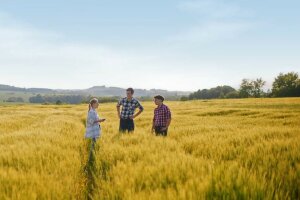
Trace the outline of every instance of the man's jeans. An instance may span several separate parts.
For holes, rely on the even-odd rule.
[[[168,129],[164,130],[161,130],[166,127],[159,126],[155,126],[155,132],[157,136],[161,135],[162,136],[167,136]]]

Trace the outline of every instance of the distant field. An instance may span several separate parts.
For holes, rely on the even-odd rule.
[[[20,97],[24,99],[24,102],[29,102],[29,98],[32,96],[36,95],[37,94],[29,93],[22,92],[8,91],[0,91],[0,104],[4,101],[5,101],[10,97]]]
[[[11,97],[16,97],[14,98],[21,97],[24,101],[24,103],[29,103],[29,98],[38,95],[36,94],[47,95],[51,96],[54,95],[62,95],[59,93],[41,93],[42,92],[36,93],[29,92],[13,91],[0,91],[0,104],[6,103],[7,99]],[[17,102],[15,103],[19,103],[21,102]]]
[[[152,102],[144,102],[145,111],[136,121],[136,130],[134,134],[119,135],[115,104],[102,104],[98,113],[108,120],[102,125],[103,134],[96,147],[94,163],[88,163],[92,169],[92,175],[85,172],[88,156],[88,143],[83,137],[85,129],[84,124],[88,105],[0,105],[0,199],[85,199],[89,197],[96,199],[281,199],[300,199],[300,98],[285,98],[283,99],[255,99],[166,102],[172,110],[173,118],[168,138],[154,137],[150,132],[154,106]]]

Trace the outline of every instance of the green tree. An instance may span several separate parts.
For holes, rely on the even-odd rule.
[[[239,93],[240,97],[245,98],[251,97],[253,96],[254,86],[253,81],[252,81],[248,79],[243,79],[241,84],[240,86]]]
[[[186,96],[183,96],[179,99],[182,101],[188,101],[189,99],[190,98]]]
[[[239,93],[238,91],[234,91],[229,93],[225,96],[225,98],[232,99],[236,98],[240,98]]]
[[[300,96],[300,80],[298,74],[299,73],[292,72],[290,72],[286,74],[281,73],[276,77],[274,83],[273,81],[272,90],[272,95],[275,97],[295,97]]]
[[[24,99],[20,97],[10,97],[5,101],[8,102],[24,102]]]
[[[199,90],[189,95],[189,99],[210,99],[225,98],[228,93],[229,93],[237,91],[233,88],[229,86],[223,85],[225,86],[218,86],[214,88]]]
[[[44,98],[44,97],[39,94],[35,96],[29,98],[29,102],[32,103],[45,103],[46,102]]]
[[[240,97],[244,98],[253,97],[257,98],[262,97],[264,93],[262,89],[266,82],[261,79],[263,78],[259,78],[255,80],[243,79],[241,84],[240,87],[239,91]]]
[[[266,82],[261,79],[263,78],[259,78],[252,82],[253,84],[253,92],[252,92],[254,97],[258,98],[263,96],[264,92],[263,93],[263,89],[262,89]]]
[[[62,101],[61,100],[57,100],[56,103],[56,105],[62,105]]]

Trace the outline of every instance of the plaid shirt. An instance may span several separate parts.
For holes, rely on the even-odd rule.
[[[143,111],[144,109],[142,105],[141,105],[139,101],[134,98],[130,99],[132,100],[130,102],[126,97],[124,98],[123,98],[118,102],[117,107],[118,107],[122,106],[121,117],[123,119],[129,119],[129,117],[134,115],[135,109],[138,108]]]
[[[154,111],[154,117],[153,122],[154,120],[154,125],[157,127],[166,127],[167,125],[167,120],[170,120],[171,118],[171,114],[170,110],[166,105],[162,104],[161,106],[157,107]]]

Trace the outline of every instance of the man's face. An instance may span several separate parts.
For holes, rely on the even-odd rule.
[[[158,99],[154,98],[154,101],[155,105],[161,105],[162,103],[162,101]]]
[[[127,98],[132,98],[133,94],[132,95],[131,91],[126,91]]]

